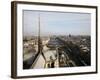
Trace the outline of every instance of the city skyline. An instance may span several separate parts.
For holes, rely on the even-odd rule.
[[[66,12],[53,12],[39,11],[35,11],[23,10],[23,20],[24,18],[23,25],[23,36],[36,36],[38,35],[39,19],[39,14],[40,16],[40,24],[41,36],[59,35],[69,35],[67,34],[76,35],[89,35],[91,34],[90,30],[91,32],[91,15],[87,13],[82,13],[68,12],[64,13]]]

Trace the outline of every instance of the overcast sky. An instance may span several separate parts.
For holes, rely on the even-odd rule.
[[[90,35],[91,33],[90,34],[91,28],[91,15],[87,13],[77,13],[71,12],[69,13],[65,12],[67,13],[61,12],[52,12],[34,11],[24,10],[23,13],[23,35],[26,36],[31,36],[38,35],[39,14],[40,14],[40,23],[41,31],[41,35],[45,36],[48,35],[66,35],[70,34],[75,35]]]

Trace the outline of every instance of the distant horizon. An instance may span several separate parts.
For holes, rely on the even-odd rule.
[[[50,36],[67,36],[71,35],[72,36],[92,36],[90,35],[73,35],[69,34],[69,35],[49,35]],[[27,36],[22,36],[25,37],[35,37],[33,36],[38,37],[38,36],[34,35],[29,35]],[[48,35],[44,35],[44,36],[42,34],[42,36],[40,35],[42,37],[46,36],[44,37],[48,37]]]
[[[33,11],[23,10],[23,21],[24,19],[23,24],[23,36],[38,36],[39,19],[39,14],[40,16],[40,28],[41,28],[40,30],[41,36],[45,36],[58,35],[64,35],[68,34],[69,36],[69,34],[74,35],[91,35],[91,15],[88,13],[75,13],[70,12],[66,13],[68,12],[64,13],[66,12],[62,13],[64,12],[60,13],[58,12],[54,12],[38,11]]]

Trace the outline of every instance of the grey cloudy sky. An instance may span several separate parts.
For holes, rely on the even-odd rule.
[[[69,13],[65,12],[67,13],[63,12],[51,12],[35,11],[23,10],[23,35],[26,36],[31,36],[38,35],[38,30],[39,16],[40,13],[40,23],[41,31],[41,35],[54,35],[52,34],[57,35],[66,35],[70,34],[75,35],[89,35],[91,34],[90,30],[91,32],[91,15],[87,13],[81,13],[67,12]]]

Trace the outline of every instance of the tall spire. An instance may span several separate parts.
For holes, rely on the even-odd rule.
[[[38,15],[38,50],[40,53],[40,12]]]
[[[40,38],[40,12],[39,15],[38,19],[39,23],[38,22],[39,26],[39,30],[38,34]]]
[[[39,18],[38,22],[39,21],[38,25],[39,23],[39,28],[38,35],[38,48],[39,54],[40,52],[45,60],[46,60],[45,56],[44,55],[42,49],[43,51],[43,47],[40,35],[40,28],[41,24],[40,23],[41,23],[40,20],[41,22],[40,16],[40,12],[39,15],[38,20]]]

